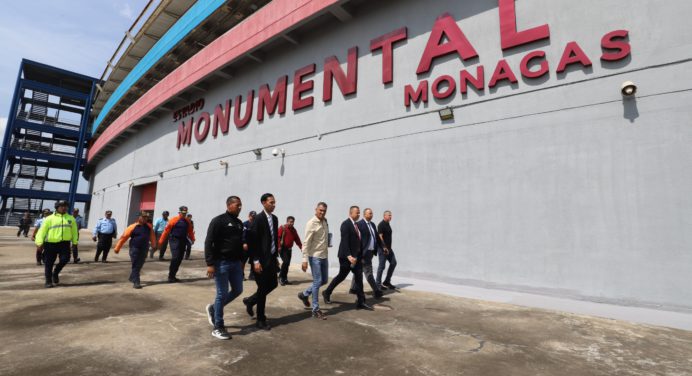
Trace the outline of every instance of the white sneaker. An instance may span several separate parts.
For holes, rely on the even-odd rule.
[[[225,340],[227,340],[231,339],[231,335],[227,332],[225,328],[216,328],[211,332],[212,336],[218,339]]]
[[[213,327],[215,326],[214,323],[214,309],[213,304],[207,304],[205,308],[209,324]]]

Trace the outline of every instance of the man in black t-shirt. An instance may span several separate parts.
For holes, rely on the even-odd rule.
[[[392,212],[388,210],[384,212],[383,219],[377,226],[378,234],[384,245],[383,251],[378,253],[379,262],[378,266],[376,282],[380,289],[396,289],[396,286],[391,284],[391,278],[397,263],[396,258],[391,246],[392,244],[392,230],[390,224],[392,216]],[[382,282],[382,275],[385,268],[385,262],[389,261],[389,267],[387,271],[385,282]]]
[[[204,247],[205,259],[207,266],[207,277],[215,279],[216,291],[215,303],[206,305],[206,311],[209,322],[213,327],[212,336],[219,339],[226,340],[232,338],[225,328],[223,317],[223,308],[241,294],[243,290],[243,272],[242,268],[243,248],[243,223],[238,217],[242,208],[242,203],[239,197],[231,196],[226,199],[227,211],[213,219],[209,225]],[[232,289],[229,293],[229,284]]]

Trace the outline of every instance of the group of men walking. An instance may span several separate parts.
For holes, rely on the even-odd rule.
[[[255,281],[257,288],[253,294],[243,299],[246,311],[251,317],[255,317],[257,329],[271,330],[265,311],[267,297],[277,286],[290,284],[288,276],[293,244],[297,245],[303,254],[301,268],[304,273],[310,266],[313,282],[307,289],[298,293],[298,298],[306,308],[311,308],[313,317],[324,320],[326,316],[319,304],[320,288],[328,283],[328,249],[331,245],[331,235],[326,217],[327,203],[317,203],[314,216],[307,222],[302,243],[294,226],[295,218],[290,216],[282,227],[274,213],[276,201],[272,194],[266,193],[261,197],[262,211],[251,213],[244,223],[239,218],[243,203],[238,196],[229,196],[226,201],[226,212],[212,219],[209,225],[204,246],[204,252],[208,278],[214,279],[216,288],[215,302],[206,306],[207,318],[213,327],[212,336],[221,339],[231,339],[224,326],[223,311],[225,306],[242,294],[245,264],[250,263],[249,278]],[[372,222],[373,211],[366,207],[361,221],[359,206],[349,208],[349,217],[340,224],[341,239],[338,250],[339,272],[321,295],[325,303],[330,304],[333,291],[349,274],[353,274],[350,292],[356,295],[356,309],[373,310],[366,302],[363,286],[363,274],[371,287],[375,298],[382,298],[384,288],[396,289],[390,281],[397,262],[392,249],[391,211],[385,211],[383,219],[377,226]],[[113,249],[117,255],[129,239],[129,254],[132,265],[129,280],[137,290],[141,288],[140,273],[146,258],[153,258],[155,250],[160,250],[159,258],[163,259],[166,247],[170,245],[171,255],[168,283],[181,282],[176,276],[187,249],[195,240],[193,225],[186,206],[180,206],[178,215],[170,219],[167,211],[152,225],[147,212],[140,212],[136,222],[128,226]],[[34,234],[37,251],[37,262],[44,261],[45,267],[46,288],[59,284],[59,273],[69,261],[71,250],[77,263],[78,230],[84,222],[67,213],[69,205],[65,200],[55,203],[55,213],[45,212]],[[102,256],[102,263],[106,261],[113,239],[117,238],[117,226],[110,210],[105,217],[98,220],[93,232],[93,240],[97,242],[96,261]],[[380,261],[376,277],[373,273],[372,258],[377,255]],[[383,283],[382,278],[386,261],[390,265]]]
[[[158,259],[162,260],[166,247],[170,242],[172,255],[168,278],[168,283],[181,282],[176,276],[184,256],[189,259],[190,247],[195,240],[192,222],[187,213],[187,207],[181,205],[178,216],[169,221],[165,212],[165,219],[157,221],[156,226],[151,226],[147,212],[141,212],[138,216],[137,221],[128,227],[116,245],[115,250],[117,254],[129,238],[132,267],[130,278],[134,288],[141,288],[139,275],[148,252],[151,258],[159,244],[163,245]],[[69,202],[62,200],[55,202],[55,214],[47,209],[43,211],[42,217],[36,220],[34,233],[32,237],[37,247],[36,254],[37,265],[44,264],[45,274],[45,287],[50,288],[59,283],[59,273],[70,260],[70,251],[75,264],[80,262],[78,255],[79,230],[85,226],[78,209],[73,210],[73,215],[68,215]],[[94,261],[106,263],[113,241],[118,235],[116,220],[112,218],[112,211],[107,210],[104,218],[100,218],[94,227],[92,239],[97,243]],[[25,231],[21,226],[19,231]]]
[[[239,218],[243,203],[238,196],[229,196],[226,201],[226,211],[212,220],[209,226],[205,242],[205,260],[207,264],[207,277],[215,279],[216,293],[214,302],[206,306],[208,321],[213,327],[212,336],[221,339],[231,339],[224,325],[223,310],[226,305],[242,294],[245,256],[250,263],[257,288],[252,295],[243,299],[247,314],[256,317],[256,328],[270,330],[265,310],[267,297],[277,286],[279,282],[283,285],[289,284],[287,277],[294,242],[302,249],[302,269],[305,273],[309,265],[314,280],[307,289],[298,293],[298,298],[306,308],[311,308],[313,317],[324,320],[326,316],[319,306],[319,288],[328,282],[328,248],[330,244],[329,224],[326,218],[327,204],[323,202],[317,204],[314,217],[307,221],[303,243],[293,227],[295,219],[289,215],[286,225],[279,227],[278,219],[273,213],[277,202],[272,194],[266,192],[261,198],[262,210],[259,214],[251,215],[245,226]],[[377,228],[371,221],[373,214],[372,209],[366,209],[363,221],[359,221],[360,207],[351,206],[348,218],[340,226],[341,238],[338,255],[340,267],[339,273],[332,281],[322,295],[325,303],[331,304],[331,294],[349,273],[353,274],[352,292],[357,296],[356,309],[373,310],[366,302],[362,282],[364,268],[376,299],[382,297],[382,289],[395,288],[391,283],[391,277],[396,265],[396,259],[391,248],[391,212],[385,212],[383,220]],[[381,256],[377,281],[372,274],[372,257],[379,252]],[[380,282],[385,261],[391,263],[384,284]],[[283,262],[279,268],[279,256]]]

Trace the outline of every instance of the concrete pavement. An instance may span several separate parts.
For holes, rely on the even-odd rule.
[[[304,310],[296,294],[310,283],[310,276],[293,267],[290,276],[295,284],[278,288],[268,297],[267,312],[273,330],[256,331],[239,298],[226,307],[226,325],[234,339],[225,342],[212,338],[203,307],[214,299],[213,283],[204,277],[205,265],[199,252],[193,252],[193,260],[183,262],[179,276],[185,283],[165,284],[168,263],[155,261],[144,264],[141,290],[134,290],[127,281],[130,265],[126,251],[109,256],[110,263],[68,264],[61,274],[61,286],[51,289],[43,289],[43,269],[35,265],[33,245],[27,240],[15,238],[12,229],[0,229],[0,374],[5,375],[228,375],[303,375],[308,374],[351,375],[692,375],[692,332],[500,303],[404,289],[389,293],[380,302],[368,297],[377,309],[373,312],[353,310],[353,296],[346,293],[349,283],[342,283],[332,297],[334,304],[323,305],[328,321],[311,319],[309,310]],[[94,244],[82,234],[81,260],[93,260]],[[255,284],[247,281],[241,298],[254,292]]]

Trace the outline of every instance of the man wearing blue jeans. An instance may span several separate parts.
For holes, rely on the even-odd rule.
[[[223,308],[241,294],[243,290],[243,269],[242,265],[243,251],[243,223],[238,217],[242,208],[242,201],[236,196],[229,196],[226,201],[227,211],[211,220],[205,241],[205,260],[208,267],[207,272],[207,278],[214,278],[216,287],[215,303],[206,305],[206,311],[209,323],[213,326],[212,336],[219,339],[226,340],[232,336],[226,331],[223,316]],[[229,284],[231,289],[229,293]]]
[[[327,210],[327,204],[323,202],[319,202],[315,210],[315,216],[309,220],[306,226],[305,234],[302,251],[303,256],[302,269],[305,273],[309,263],[313,279],[312,285],[305,290],[298,293],[298,297],[302,302],[306,308],[312,308],[312,316],[325,321],[326,317],[319,307],[319,288],[327,283],[328,279],[328,235],[329,231],[327,219],[325,218]],[[309,297],[313,297],[312,304],[310,304]]]
[[[395,290],[397,287],[391,284],[391,278],[396,267],[397,263],[394,253],[391,247],[392,241],[392,230],[390,224],[392,217],[392,212],[388,210],[384,212],[383,219],[377,226],[378,231],[378,235],[384,246],[383,251],[378,253],[379,263],[377,273],[376,283],[380,289],[390,289]],[[384,283],[382,283],[382,275],[385,268],[385,264],[386,260],[390,263]]]

